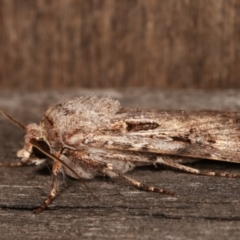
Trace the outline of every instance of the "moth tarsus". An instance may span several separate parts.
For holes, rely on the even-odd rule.
[[[0,164],[0,167],[12,167],[28,165],[39,165],[51,159],[53,163],[52,167],[53,179],[50,193],[41,206],[33,212],[40,213],[54,200],[57,190],[58,175],[63,173],[71,177],[79,179],[91,179],[98,175],[106,175],[110,177],[119,177],[135,187],[147,191],[173,195],[174,192],[146,185],[123,174],[138,166],[157,165],[161,164],[177,170],[200,175],[228,177],[239,177],[239,174],[225,173],[218,173],[210,171],[204,171],[181,164],[178,160],[190,160],[196,158],[240,163],[239,140],[240,129],[239,125],[240,113],[203,111],[197,112],[175,111],[152,111],[121,108],[119,102],[108,98],[86,97],[82,97],[64,101],[49,107],[45,112],[39,125],[32,123],[25,126],[1,109],[0,112],[16,125],[26,131],[24,148],[16,154],[22,160],[15,163]],[[92,195],[97,198],[88,187],[84,181],[83,183]]]

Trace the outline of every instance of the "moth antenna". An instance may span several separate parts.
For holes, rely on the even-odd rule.
[[[0,112],[6,117],[13,123],[20,128],[24,130],[26,130],[26,126],[21,123],[17,120],[9,115],[9,114],[4,111],[5,110],[0,109]]]
[[[49,152],[45,151],[38,143],[35,139],[31,139],[30,142],[32,145],[44,154],[51,159],[56,161],[63,165],[64,166],[68,169],[73,173],[81,180],[85,187],[88,191],[95,199],[99,201],[99,199],[92,191],[88,186],[81,176],[72,168],[67,164],[59,158],[55,156]]]

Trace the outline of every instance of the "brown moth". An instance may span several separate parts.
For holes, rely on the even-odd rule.
[[[40,207],[36,209],[34,213],[40,213],[49,205],[56,196],[58,175],[63,173],[76,179],[91,179],[98,175],[106,175],[110,177],[120,177],[137,188],[149,191],[173,195],[173,192],[148,186],[123,174],[138,166],[142,166],[162,164],[186,172],[211,176],[236,177],[240,175],[228,173],[218,173],[207,171],[203,171],[181,164],[178,160],[198,158],[240,163],[239,139],[240,133],[240,113],[209,111],[192,112],[180,111],[161,111],[130,109],[123,109],[118,101],[107,98],[99,98],[92,96],[77,98],[61,102],[49,107],[45,112],[40,124],[31,123],[25,126],[0,109],[0,112],[21,128],[26,131],[24,148],[16,153],[21,160],[19,162],[6,164],[2,163],[2,167],[10,166],[37,165],[42,164],[48,159],[52,159],[53,163],[52,168],[53,179],[52,188],[49,195]]]

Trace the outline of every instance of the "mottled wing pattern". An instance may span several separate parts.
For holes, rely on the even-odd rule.
[[[240,162],[239,138],[240,136],[240,113],[223,113],[215,111],[210,112],[206,111],[195,112],[175,111],[171,112],[167,111],[154,111],[122,110],[111,119],[111,125],[106,127],[106,129],[99,129],[97,134],[85,139],[84,143],[90,146],[102,148],[155,153],[208,159],[236,162]]]

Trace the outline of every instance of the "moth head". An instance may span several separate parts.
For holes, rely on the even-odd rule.
[[[1,113],[5,116],[13,123],[26,132],[25,139],[25,141],[23,149],[22,149],[17,152],[17,156],[21,158],[23,162],[36,163],[34,164],[38,165],[42,163],[45,162],[45,161],[47,157],[45,153],[49,153],[50,149],[49,145],[46,140],[44,132],[41,126],[34,123],[32,123],[26,126],[21,123],[17,120],[12,117],[7,113],[4,110],[0,109],[0,113]],[[36,143],[38,147],[34,146]]]
[[[31,163],[40,164],[43,162],[45,162],[46,158],[52,159],[54,161],[59,163],[71,171],[76,177],[80,179],[82,178],[81,174],[80,174],[70,166],[50,152],[50,148],[45,136],[43,129],[40,125],[34,124],[30,124],[26,126],[25,126],[21,123],[12,117],[3,110],[0,107],[0,113],[1,113],[9,119],[9,120],[20,128],[26,131],[24,148],[18,151],[17,154],[18,157],[22,158],[22,161],[25,162]],[[84,181],[83,183],[87,189],[92,195],[94,197],[98,200],[98,199],[85,183]]]
[[[46,161],[47,157],[44,153],[45,150],[45,152],[50,152],[50,148],[45,137],[44,131],[43,131],[41,126],[34,123],[32,123],[26,126],[26,130],[25,141],[23,149],[22,149],[17,152],[17,156],[23,159],[22,160],[22,161],[36,164],[37,165],[41,164]],[[32,141],[36,142],[40,147],[40,148],[44,150],[42,151],[35,147],[32,143]]]

